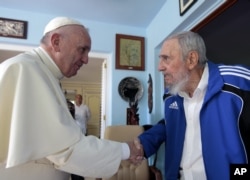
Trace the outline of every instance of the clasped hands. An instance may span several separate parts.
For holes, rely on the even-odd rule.
[[[128,142],[127,143],[130,149],[130,156],[129,158],[130,162],[134,164],[134,165],[138,165],[142,163],[141,162],[145,159],[144,157],[144,153],[143,146],[141,144],[139,139],[137,138],[135,138],[134,141]]]

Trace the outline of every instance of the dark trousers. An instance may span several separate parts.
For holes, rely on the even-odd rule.
[[[84,177],[82,177],[78,175],[71,174],[71,180],[84,180]]]

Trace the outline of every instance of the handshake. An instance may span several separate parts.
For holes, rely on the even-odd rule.
[[[127,143],[130,149],[130,156],[129,158],[130,162],[134,164],[134,165],[138,165],[142,163],[141,162],[145,159],[144,157],[144,153],[143,146],[141,144],[139,139],[137,138],[135,138],[134,141],[128,142]]]

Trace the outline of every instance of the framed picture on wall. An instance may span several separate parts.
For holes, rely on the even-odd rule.
[[[187,10],[198,0],[179,0],[180,13],[181,17],[186,11],[187,13]]]
[[[144,37],[135,36],[119,34],[116,34],[116,69],[136,70],[144,71],[145,69],[145,42]]]
[[[26,39],[27,37],[27,21],[16,20],[14,19],[9,19],[0,17],[0,36],[5,37],[17,38]]]

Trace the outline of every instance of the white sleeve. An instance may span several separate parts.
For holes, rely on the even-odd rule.
[[[122,156],[122,160],[124,160],[129,159],[130,155],[130,149],[127,143],[122,143],[122,153],[123,151]]]
[[[64,150],[53,155],[48,156],[47,158],[54,163],[56,168],[60,170],[68,172],[73,174],[77,174],[82,176],[89,177],[97,178],[104,177],[109,177],[116,173],[118,170],[121,160],[124,156],[123,147],[122,143],[101,139],[101,140],[94,136],[84,136],[84,134],[79,142]]]
[[[89,121],[91,117],[91,112],[88,106],[87,107],[87,120]]]

